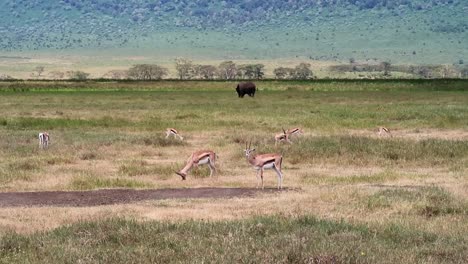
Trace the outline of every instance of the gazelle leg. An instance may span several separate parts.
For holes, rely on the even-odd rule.
[[[256,187],[258,190],[260,178],[259,177],[260,170],[257,170],[256,173],[257,182],[256,183]]]
[[[213,174],[216,174],[216,170],[215,165],[210,158],[208,165],[210,169],[210,176],[211,178]]]
[[[282,189],[282,183],[283,177],[282,173],[276,166],[276,164],[273,168],[275,171],[277,175],[278,179],[278,189]]]
[[[262,167],[260,170],[260,174],[262,186],[262,191],[264,189],[264,185],[263,176],[264,169]]]

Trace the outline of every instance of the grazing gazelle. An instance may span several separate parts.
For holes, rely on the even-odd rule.
[[[389,129],[385,127],[382,127],[382,126],[378,128],[378,135],[381,136],[385,135],[388,136],[392,137],[392,135]]]
[[[286,130],[285,131],[283,127],[282,129],[283,131],[284,132],[276,135],[275,136],[275,144],[276,146],[278,142],[285,141],[291,144],[293,143],[290,141],[290,137],[293,135],[298,135],[303,133],[302,129],[298,128],[294,128]]]
[[[43,149],[48,147],[49,143],[49,139],[50,139],[48,132],[41,132],[38,137],[39,139],[39,146],[43,148]]]
[[[262,189],[264,189],[263,173],[265,169],[272,169],[276,172],[278,180],[278,189],[282,189],[283,174],[281,170],[282,162],[282,155],[274,153],[269,154],[265,154],[253,155],[251,154],[256,150],[251,148],[251,142],[247,148],[247,142],[245,152],[245,153],[247,160],[254,168],[258,172],[256,173],[257,181],[257,187],[258,189],[259,179],[261,179]]]
[[[181,136],[180,135],[176,129],[172,128],[167,128],[165,134],[166,132],[166,137],[164,138],[168,138],[171,134],[172,136],[173,134],[174,138],[179,137],[180,140],[183,140],[183,137]]]
[[[284,129],[283,127],[283,133],[277,134],[275,136],[275,146],[276,146],[278,142],[286,141],[287,142],[291,144],[293,143],[289,140],[289,134]]]
[[[287,130],[285,133],[288,134],[289,137],[293,135],[299,135],[303,133],[303,130],[301,128],[295,127],[297,128],[292,128]],[[284,132],[284,129],[283,130]]]
[[[193,152],[187,161],[187,163],[184,168],[177,172],[174,172],[178,175],[182,177],[182,180],[186,180],[187,173],[189,172],[191,168],[195,166],[196,167],[199,165],[207,164],[209,166],[210,170],[210,176],[211,178],[214,173],[216,173],[215,163],[216,159],[216,153],[210,150],[200,150],[202,151],[197,151]]]

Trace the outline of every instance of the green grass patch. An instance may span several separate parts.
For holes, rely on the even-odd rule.
[[[143,182],[132,179],[118,178],[101,178],[94,176],[81,175],[81,176],[75,176],[69,185],[69,189],[74,190],[90,190],[104,188],[152,188],[154,185],[147,183]]]
[[[334,260],[329,263],[392,263],[396,261],[418,263],[449,259],[454,263],[462,263],[466,258],[468,240],[461,234],[450,237],[443,235],[412,229],[396,224],[389,224],[378,226],[368,226],[348,223],[341,221],[321,220],[311,216],[292,217],[274,216],[267,216],[233,221],[208,222],[200,221],[188,221],[175,223],[163,222],[139,222],[128,220],[112,219],[95,222],[85,222],[63,227],[50,231],[27,235],[9,233],[0,238],[0,262],[5,263],[62,263],[75,262],[130,263],[136,260],[140,263],[213,263],[325,263],[317,260]],[[443,258],[437,254],[442,251],[448,254]]]
[[[427,217],[434,217],[446,215],[468,215],[468,203],[458,200],[445,190],[439,187],[421,187],[423,188],[407,189],[388,189],[380,191],[366,198],[364,202],[369,210],[378,210],[382,208],[389,208],[403,202],[412,204],[412,213]]]
[[[434,165],[448,164],[468,159],[468,141],[458,140],[429,139],[417,141],[404,139],[378,139],[360,136],[322,136],[318,137],[303,137],[295,141],[294,145],[283,145],[280,151],[291,164],[310,163],[326,160],[341,164],[365,165],[374,164],[393,164],[413,162]],[[268,145],[261,151],[268,152],[276,152],[278,151],[274,146]]]

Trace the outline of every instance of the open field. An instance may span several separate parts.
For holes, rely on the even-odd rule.
[[[255,97],[237,98],[233,82],[186,82],[166,81],[150,83],[138,82],[0,82],[0,189],[2,193],[42,191],[80,191],[113,188],[144,190],[174,188],[252,188],[256,185],[255,172],[248,165],[242,151],[246,141],[251,141],[258,153],[279,152],[284,156],[283,168],[286,191],[276,192],[266,191],[251,197],[149,200],[90,207],[54,206],[0,208],[0,263],[18,263],[113,262],[118,263],[153,262],[343,263],[467,263],[468,252],[468,82],[461,80],[436,80],[432,81],[331,81],[292,82],[263,81],[257,83],[259,90]],[[208,168],[195,169],[184,182],[172,172],[181,168],[191,152],[199,149],[213,149],[218,155],[218,175],[210,179]],[[303,127],[304,135],[292,138],[293,144],[274,146],[273,134],[294,126]],[[51,145],[46,151],[38,148],[37,133],[47,130],[51,135]],[[166,127],[176,127],[184,137],[184,141],[163,138]],[[377,126],[385,126],[391,129],[393,137],[378,137]],[[265,177],[267,187],[276,187],[276,175],[268,170]]]

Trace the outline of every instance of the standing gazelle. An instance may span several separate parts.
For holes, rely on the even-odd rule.
[[[49,136],[48,132],[42,132],[38,134],[39,142],[39,147],[44,148],[42,149],[48,148],[49,142],[50,137]]]
[[[180,135],[176,129],[172,128],[167,128],[165,134],[166,132],[166,137],[164,138],[168,138],[171,134],[172,136],[173,134],[174,138],[179,137],[180,140],[183,140],[183,137],[181,136]]]
[[[264,189],[263,173],[265,169],[272,169],[276,172],[278,179],[278,189],[282,189],[283,174],[281,170],[282,162],[282,155],[274,153],[269,154],[265,154],[253,155],[251,154],[256,150],[251,148],[251,142],[247,148],[247,142],[245,152],[245,153],[247,160],[254,168],[257,172],[256,176],[257,178],[257,189],[258,187],[259,179],[261,179],[262,189]],[[259,176],[260,173],[260,178]]]
[[[216,159],[216,153],[210,150],[200,150],[202,151],[197,151],[193,152],[187,161],[187,163],[184,168],[177,172],[174,172],[178,175],[182,177],[182,180],[186,180],[187,174],[194,166],[196,167],[199,165],[207,164],[210,169],[210,176],[211,178],[214,173],[216,173],[215,163]]]
[[[378,128],[378,135],[380,136],[384,136],[384,135],[392,137],[392,135],[389,129],[385,127],[382,126]]]

